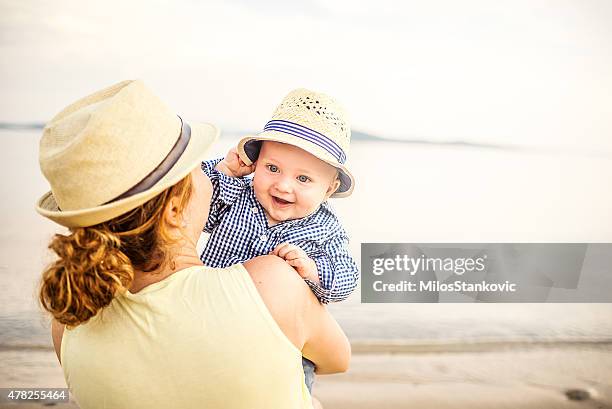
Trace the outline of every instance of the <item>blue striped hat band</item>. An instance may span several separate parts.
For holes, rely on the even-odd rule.
[[[284,133],[295,136],[316,145],[320,147],[333,156],[340,164],[344,164],[346,161],[346,155],[342,148],[336,143],[325,135],[302,125],[293,122],[282,120],[271,120],[264,126],[264,131],[275,131]]]

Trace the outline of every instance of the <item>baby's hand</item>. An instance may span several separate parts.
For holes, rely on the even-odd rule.
[[[242,177],[247,175],[251,173],[255,170],[255,164],[250,165],[246,165],[240,158],[237,152],[236,148],[231,148],[228,152],[225,158],[218,164],[217,163],[216,169],[229,176],[234,177]]]
[[[315,262],[298,246],[288,243],[281,243],[271,253],[285,260],[289,265],[293,266],[298,273],[302,278],[306,278],[316,283],[319,283],[317,268]]]

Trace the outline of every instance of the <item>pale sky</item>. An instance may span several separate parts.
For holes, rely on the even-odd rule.
[[[329,93],[339,99],[351,114],[353,128],[386,137],[552,147],[575,150],[612,152],[612,2],[605,0],[548,1],[532,0],[493,1],[485,0],[459,1],[363,1],[331,0],[292,2],[278,0],[188,1],[21,1],[0,0],[0,32],[1,74],[0,121],[45,121],[74,99],[127,78],[142,78],[172,107],[189,119],[215,122],[228,131],[259,130],[285,94],[293,88],[305,87]]]

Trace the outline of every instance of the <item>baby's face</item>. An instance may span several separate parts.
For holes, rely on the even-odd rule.
[[[313,155],[295,146],[276,142],[264,141],[256,165],[253,184],[256,197],[265,210],[268,221],[271,225],[288,220],[302,218],[311,214],[336,190],[339,184],[337,180],[337,169],[317,158]]]

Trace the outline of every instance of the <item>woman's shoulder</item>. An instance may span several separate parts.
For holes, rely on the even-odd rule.
[[[223,280],[232,276],[241,283],[246,276],[253,282],[261,297],[267,302],[267,298],[270,297],[292,303],[306,303],[313,300],[318,303],[308,286],[295,270],[279,257],[272,255],[265,255],[254,258],[243,263],[223,268],[216,268],[203,266],[187,269],[181,272],[179,280],[187,282],[202,281],[202,286],[209,286],[211,280]]]
[[[244,263],[245,267],[268,310],[283,332],[296,347],[301,350],[305,342],[308,331],[308,317],[314,313],[313,306],[320,304],[307,285],[294,269],[277,256],[267,255],[255,258]]]
[[[313,298],[316,299],[309,289],[309,288],[293,267],[289,266],[285,261],[278,257],[273,255],[265,255],[249,260],[244,263],[244,267],[258,288],[263,287],[265,290],[288,294],[293,297],[298,296],[305,299]]]

